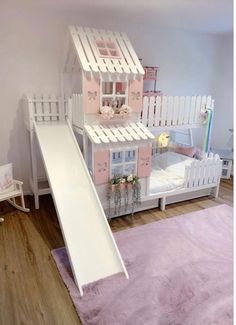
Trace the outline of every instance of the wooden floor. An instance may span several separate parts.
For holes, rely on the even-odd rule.
[[[31,209],[31,213],[27,214],[16,211],[6,203],[0,203],[0,217],[5,217],[5,222],[0,227],[0,325],[33,324],[45,324],[49,325],[58,324],[81,324],[75,310],[68,293],[58,272],[50,253],[52,249],[64,246],[63,240],[52,200],[50,196],[45,196],[40,198],[40,210],[34,210],[32,197],[29,197],[25,200]],[[153,209],[148,211],[137,213],[133,217],[129,216],[113,219],[110,224],[113,231],[117,231],[151,222],[210,207],[225,203],[232,206],[233,202],[233,185],[232,181],[223,181],[221,184],[219,198],[215,199],[206,197],[167,206],[166,211],[162,212],[158,209]]]

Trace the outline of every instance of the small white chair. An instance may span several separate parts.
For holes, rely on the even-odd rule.
[[[12,164],[6,164],[8,165],[0,166],[0,202],[7,200],[12,206],[24,212],[29,212],[30,210],[29,209],[25,207],[25,204],[23,192],[23,182],[16,180],[15,181],[12,177]],[[21,200],[21,205],[17,204],[15,198],[20,196]],[[0,218],[0,222],[2,222],[5,220],[2,218]]]

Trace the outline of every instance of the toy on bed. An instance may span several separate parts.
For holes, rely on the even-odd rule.
[[[20,210],[24,212],[29,212],[29,209],[25,207],[25,205],[22,186],[23,186],[23,182],[19,181],[13,179],[12,164],[5,164],[7,165],[0,166],[0,202],[3,201],[7,200],[11,205]],[[21,200],[21,205],[17,204],[15,198],[20,196]],[[0,218],[0,222],[2,222],[5,220],[2,218]]]

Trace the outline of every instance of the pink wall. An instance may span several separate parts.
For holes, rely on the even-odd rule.
[[[147,177],[150,175],[151,171],[151,154],[152,150],[151,146],[146,146],[148,147],[141,147],[139,148],[138,157],[138,175],[140,178],[143,177]]]
[[[132,109],[133,112],[140,112],[142,108],[142,103],[143,85],[143,78],[141,78],[139,79],[131,80],[129,83],[129,97],[128,99],[129,105]]]
[[[94,154],[94,181],[96,185],[100,184],[107,183],[109,179],[109,152],[108,150],[105,150],[101,151],[96,151]]]
[[[92,75],[89,79],[84,76],[83,77],[83,105],[85,113],[91,114],[95,114],[99,112],[100,102],[100,83],[98,79],[95,79]]]

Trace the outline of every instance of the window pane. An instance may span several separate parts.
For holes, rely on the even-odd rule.
[[[117,109],[118,108],[119,108],[124,104],[125,104],[126,99],[121,97],[116,97],[115,100]]]
[[[117,82],[115,85],[115,93],[118,94],[125,94],[126,88],[126,83],[124,82]]]
[[[122,151],[118,151],[116,152],[112,152],[112,164],[115,164],[122,163],[123,159],[123,153]]]
[[[111,98],[103,98],[102,101],[102,106],[108,106],[113,107],[112,102],[113,104],[113,99]]]
[[[96,41],[96,44],[98,48],[105,48],[106,46],[104,41],[103,40],[100,40]]]
[[[117,176],[123,176],[123,167],[121,166],[112,166],[111,171],[111,175],[112,177]]]
[[[101,48],[98,49],[101,56],[109,56],[109,54],[107,50],[108,49],[99,49]]]
[[[136,159],[135,150],[128,150],[130,151],[126,151],[125,154],[125,162],[129,162],[137,160]]]
[[[110,57],[115,58],[119,58],[119,52],[116,50],[109,50]]]
[[[127,175],[133,174],[134,176],[135,172],[135,164],[128,164],[124,166],[124,175],[129,176]]]
[[[105,94],[112,94],[113,92],[113,83],[111,82],[103,82],[102,85],[102,93]]]
[[[110,49],[116,49],[116,44],[114,42],[110,41],[106,41],[106,47]]]

